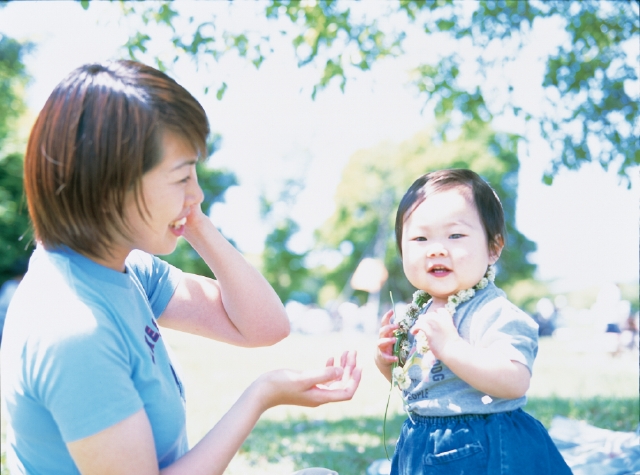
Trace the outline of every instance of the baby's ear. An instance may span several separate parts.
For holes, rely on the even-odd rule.
[[[502,250],[504,246],[504,238],[500,235],[496,235],[492,243],[489,244],[489,250],[490,264],[495,264],[498,260],[501,254]]]

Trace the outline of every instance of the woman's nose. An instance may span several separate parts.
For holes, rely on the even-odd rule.
[[[202,203],[204,199],[204,195],[203,191],[198,182],[197,177],[194,170],[193,179],[189,181],[190,186],[187,195],[187,201],[188,206],[194,205]]]

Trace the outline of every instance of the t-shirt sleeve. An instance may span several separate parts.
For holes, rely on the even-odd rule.
[[[41,345],[35,365],[40,366],[37,381],[33,382],[40,397],[58,426],[63,440],[68,443],[97,433],[127,418],[143,408],[143,403],[132,381],[129,350],[115,326],[97,325],[97,319],[85,316],[74,321],[78,326],[62,338],[52,335],[50,341],[41,341]]]
[[[498,349],[510,359],[522,363],[532,372],[534,360],[537,354],[538,344],[538,325],[531,317],[504,298],[497,298],[488,303],[479,312],[473,322],[471,334],[472,344],[486,348],[490,347]]]
[[[129,256],[127,260],[130,269],[134,272],[142,286],[146,294],[155,318],[159,318],[169,302],[174,292],[182,277],[182,271],[157,257],[140,251],[133,251]]]

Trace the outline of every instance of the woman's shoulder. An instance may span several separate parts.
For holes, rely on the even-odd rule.
[[[94,338],[101,339],[100,333],[107,331],[110,324],[109,310],[113,297],[108,286],[75,268],[71,261],[59,255],[37,253],[32,260],[32,264],[13,296],[6,323],[17,327],[16,332],[23,333],[25,339],[38,339],[40,344],[54,345]]]

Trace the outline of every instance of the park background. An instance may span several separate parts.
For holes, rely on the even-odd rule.
[[[11,276],[12,266],[30,252],[27,217],[21,190],[21,160],[30,126],[54,86],[70,71],[83,63],[131,57],[165,69],[201,101],[212,123],[211,158],[199,168],[213,222],[262,271],[286,303],[297,331],[273,348],[243,350],[168,331],[163,334],[183,365],[187,384],[190,440],[195,443],[259,373],[279,367],[310,368],[350,347],[358,349],[365,374],[353,401],[315,409],[280,408],[267,412],[227,473],[280,473],[310,465],[330,466],[344,474],[361,473],[375,459],[383,458],[381,423],[389,387],[372,365],[375,319],[389,305],[390,290],[396,301],[408,301],[412,290],[402,275],[392,236],[393,213],[402,194],[417,175],[439,167],[473,167],[501,194],[509,221],[509,245],[501,260],[498,281],[518,305],[534,315],[541,297],[554,302],[560,332],[542,339],[527,408],[548,426],[556,413],[615,430],[635,430],[638,420],[638,350],[615,352],[604,334],[605,324],[619,318],[607,303],[625,301],[631,314],[638,312],[638,97],[638,6],[636,2],[391,2],[281,2],[276,0],[253,2],[0,2],[0,283]],[[382,287],[352,284],[353,273],[365,257],[383,262],[389,276]],[[207,272],[184,241],[168,260],[188,271]],[[398,396],[392,395],[387,444],[391,449],[402,417]],[[620,296],[611,300],[613,284]]]

